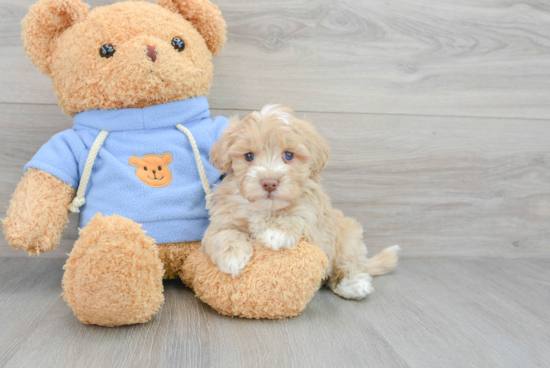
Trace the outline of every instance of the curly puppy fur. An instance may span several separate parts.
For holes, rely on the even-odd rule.
[[[319,184],[319,175],[326,165],[330,154],[329,145],[315,130],[310,123],[296,118],[289,109],[276,105],[268,105],[259,112],[254,112],[241,121],[235,118],[211,151],[212,161],[224,172],[229,172],[220,186],[216,188],[214,206],[211,210],[211,223],[202,242],[202,248],[222,271],[235,277],[240,274],[254,254],[253,241],[274,250],[293,249],[303,235],[317,245],[327,256],[329,263],[324,275],[329,287],[337,294],[347,299],[360,299],[372,292],[371,277],[391,271],[396,266],[398,246],[390,247],[371,259],[366,259],[367,250],[362,241],[363,231],[359,223],[331,207],[330,200]]]

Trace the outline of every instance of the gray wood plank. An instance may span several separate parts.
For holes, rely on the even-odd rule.
[[[332,198],[335,206],[362,223],[365,230],[365,241],[372,254],[391,244],[403,245],[403,257],[502,257],[517,258],[550,256],[550,145],[550,124],[541,120],[432,117],[389,115],[309,113],[308,117],[331,142],[332,157],[323,175],[325,188]],[[0,156],[5,164],[0,179],[0,217],[4,215],[9,198],[22,174],[22,168],[38,148],[54,134],[71,126],[70,120],[61,113],[58,106],[3,104],[0,120]],[[77,219],[74,215],[59,248],[43,255],[46,257],[66,257],[77,236]],[[26,256],[24,252],[10,249],[2,236],[0,243],[0,256]],[[213,114],[244,116],[249,111],[213,110]],[[12,128],[17,121],[17,129]]]
[[[60,270],[65,261],[61,259],[40,259],[0,258],[0,366],[4,367],[6,364],[21,347],[43,318],[48,315],[48,311],[60,300],[61,278]]]
[[[75,318],[71,310],[63,300],[59,300],[27,342],[27,346],[22,346],[19,354],[9,361],[8,366],[38,366],[59,367],[63,366],[82,367],[112,367],[185,366],[208,366],[204,360],[209,358],[203,354],[203,350],[209,339],[203,339],[204,308],[189,289],[185,289],[181,283],[170,282],[167,286],[166,295],[167,300],[161,311],[148,324],[109,328],[84,325]],[[39,344],[39,349],[33,348],[27,351],[28,346],[33,346]],[[55,338],[50,334],[55,330]],[[173,289],[177,290],[177,295],[174,294]],[[172,359],[172,364],[167,364]]]
[[[333,1],[327,0],[289,1],[217,0],[228,23],[229,41],[226,49],[215,61],[216,73],[210,99],[214,108],[255,110],[266,103],[284,102],[301,111],[385,113],[402,114],[535,118],[547,119],[550,111],[550,5],[545,0],[509,0],[481,1],[463,0]],[[0,36],[3,41],[0,47],[0,102],[56,104],[48,78],[39,74],[25,57],[19,38],[20,30],[19,21],[34,0],[9,0],[0,4]],[[114,1],[90,1],[94,5],[103,5]]]
[[[307,114],[324,136],[329,138],[333,152],[329,166],[323,174],[324,184],[333,201],[335,207],[340,208],[348,215],[359,219],[364,226],[366,242],[374,250],[393,243],[404,245],[406,257],[443,257],[447,256],[478,257],[503,256],[507,257],[550,256],[550,148],[546,143],[550,137],[550,125],[543,121],[492,119],[469,119],[386,115],[324,114]]]
[[[148,324],[115,328],[105,328],[84,325],[76,321],[69,307],[60,299],[48,306],[50,312],[42,315],[31,331],[0,330],[0,338],[18,340],[17,348],[6,362],[6,367],[51,366],[90,367],[95,366],[139,367],[152,366],[175,367],[197,366],[220,367],[284,366],[293,367],[326,367],[335,366],[358,367],[415,367],[516,366],[527,367],[546,366],[550,364],[550,352],[547,348],[550,292],[550,261],[497,259],[473,260],[457,259],[403,260],[395,273],[374,279],[375,292],[363,301],[345,301],[326,289],[320,290],[303,314],[295,318],[276,321],[248,320],[221,316],[195,298],[192,292],[176,281],[166,283],[166,302],[159,314]],[[38,268],[56,270],[42,275],[33,287],[37,288],[61,276],[60,260],[40,259]],[[0,317],[9,309],[13,309],[10,318],[15,318],[20,311],[16,306],[33,304],[29,293],[23,303],[19,293],[0,304]],[[33,273],[23,259],[10,259],[11,265],[20,265],[9,272],[12,278],[17,279]],[[58,282],[36,298],[35,304],[40,304],[47,292],[59,296],[60,286]],[[6,288],[0,287],[0,300],[5,300]],[[3,343],[0,347],[0,357],[5,350]],[[22,312],[20,318],[28,318]]]
[[[381,312],[395,317],[391,319],[379,319],[378,330],[391,345],[400,347],[399,354],[412,366],[447,366],[451,367],[484,366],[532,367],[549,365],[550,353],[547,342],[550,336],[546,327],[549,321],[546,306],[550,293],[548,261],[541,262],[547,268],[529,272],[531,260],[456,260],[425,260],[403,261],[398,271],[399,284],[395,289],[395,278],[380,278],[377,290],[382,293],[380,304],[375,304],[369,309],[372,313]],[[524,273],[529,274],[530,280],[520,280],[516,277]]]

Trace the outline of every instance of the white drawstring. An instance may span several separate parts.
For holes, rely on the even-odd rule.
[[[70,211],[74,213],[79,213],[82,206],[86,203],[85,198],[85,194],[93,166],[98,153],[109,133],[108,131],[102,130],[97,137],[92,146],[86,161],[84,169],[77,192],[76,196],[69,207]],[[176,127],[187,136],[191,145],[194,155],[202,185],[205,195],[206,204],[205,209],[211,209],[213,194],[210,188],[202,162],[196,141],[190,131],[179,123]]]
[[[92,146],[86,161],[84,169],[77,192],[76,196],[72,202],[69,207],[70,211],[74,213],[79,213],[82,206],[86,203],[85,198],[85,194],[87,186],[96,157],[101,147],[109,133],[108,131],[102,130],[97,137]]]
[[[185,134],[188,138],[194,153],[195,159],[199,173],[199,174],[205,195],[206,204],[205,208],[210,209],[212,205],[213,194],[210,187],[204,168],[196,142],[191,132],[187,128],[180,124],[177,124],[176,127]]]

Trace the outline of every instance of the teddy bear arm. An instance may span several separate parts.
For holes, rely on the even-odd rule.
[[[26,173],[12,196],[6,217],[3,221],[5,237],[12,248],[25,250],[30,254],[38,254],[55,248],[59,243],[62,232],[68,221],[69,205],[75,195],[75,189],[70,185],[51,175],[39,169],[30,168]]]

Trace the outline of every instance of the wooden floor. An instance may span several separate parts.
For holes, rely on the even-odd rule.
[[[10,258],[0,260],[0,327],[0,366],[21,367],[270,367],[433,367],[501,366],[532,367],[548,366],[550,360],[550,332],[548,325],[550,314],[550,260],[522,260],[500,259],[471,260],[457,259],[410,259],[402,262],[396,273],[374,279],[376,291],[364,301],[345,301],[326,289],[319,291],[304,313],[295,318],[276,321],[248,320],[221,316],[195,298],[192,292],[175,281],[166,284],[166,303],[153,321],[147,324],[118,328],[107,328],[83,325],[74,318],[71,310],[60,297],[63,259]]]
[[[273,366],[419,367],[470,366],[550,367],[550,71],[550,3],[546,0],[216,0],[228,24],[228,45],[215,62],[215,76],[209,100],[214,114],[243,115],[268,103],[285,103],[311,120],[331,143],[333,155],[323,177],[335,206],[362,222],[371,254],[392,243],[403,246],[402,261],[396,273],[375,279],[376,292],[362,302],[340,300],[328,290],[321,290],[301,316],[284,321],[252,321],[219,316],[178,282],[166,283],[166,305],[150,324],[112,329],[81,325],[60,297],[63,264],[77,236],[77,218],[73,216],[59,248],[34,259],[12,249],[0,238],[0,366],[16,367]],[[0,0],[0,205],[1,218],[23,170],[23,166],[52,135],[73,125],[60,111],[48,78],[40,74],[26,58],[20,40],[21,20],[34,0]],[[110,4],[112,0],[89,0],[92,6]]]

